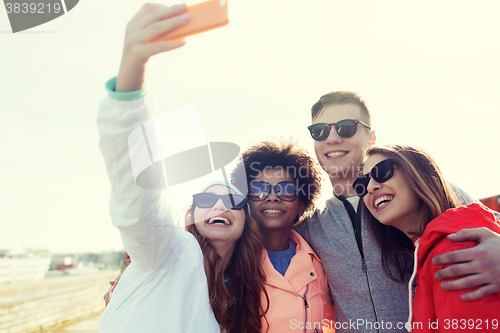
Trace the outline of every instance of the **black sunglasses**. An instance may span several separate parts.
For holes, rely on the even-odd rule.
[[[327,139],[330,134],[331,128],[334,124],[336,133],[342,138],[349,138],[355,135],[357,131],[357,125],[360,124],[366,127],[371,130],[369,126],[363,122],[359,120],[351,119],[345,119],[335,123],[318,123],[308,126],[308,128],[312,137],[315,141],[323,141]]]
[[[379,183],[383,183],[391,179],[394,173],[394,169],[393,165],[396,161],[393,159],[386,159],[376,164],[369,173],[358,177],[353,184],[354,190],[359,197],[365,196],[368,192],[367,188],[371,178],[372,178]]]
[[[257,181],[250,183],[248,196],[253,201],[262,201],[267,199],[273,189],[274,189],[276,196],[281,200],[289,202],[294,201],[297,197],[297,188],[294,182],[288,181],[284,181],[280,182],[275,185],[271,185],[267,182],[263,181]]]
[[[221,199],[225,207],[229,209],[238,210],[242,209],[245,205],[247,201],[247,197],[238,194],[234,194],[218,195],[211,193],[199,193],[193,195],[193,201],[196,206],[200,208],[211,208],[217,203],[219,199]]]

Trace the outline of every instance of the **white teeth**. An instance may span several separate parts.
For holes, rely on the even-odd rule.
[[[217,216],[209,219],[207,223],[210,224],[215,224],[217,220],[218,221],[224,221],[222,222],[226,225],[230,225],[231,224],[229,220],[223,217]]]
[[[271,214],[280,213],[283,211],[279,210],[265,210],[264,213],[267,214]]]
[[[332,152],[327,154],[328,157],[336,157],[345,155],[349,152],[342,151],[340,152]]]
[[[375,199],[374,205],[377,209],[378,208],[382,205],[387,202],[390,202],[393,198],[393,196],[389,196],[385,195],[386,196],[379,197],[376,201]]]

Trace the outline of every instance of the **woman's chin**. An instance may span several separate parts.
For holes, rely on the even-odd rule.
[[[394,226],[394,219],[391,218],[385,214],[373,214],[376,219],[381,223],[388,226]]]
[[[211,232],[207,233],[206,238],[210,243],[215,242],[223,242],[232,243],[236,242],[239,237],[235,237],[237,236],[232,233],[228,232]]]

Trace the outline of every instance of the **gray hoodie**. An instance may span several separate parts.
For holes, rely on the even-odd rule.
[[[350,217],[342,201],[334,197],[326,201],[326,208],[322,211],[316,211],[314,215],[294,228],[309,244],[321,259],[327,277],[331,295],[334,303],[336,327],[337,332],[407,332],[404,325],[408,317],[408,288],[406,283],[399,283],[390,279],[383,270],[381,262],[381,250],[370,232],[365,215],[361,211],[361,227],[362,245],[364,256],[364,260],[359,251]],[[450,183],[462,204],[468,204],[477,201],[459,188]],[[406,259],[412,264],[413,259],[409,254]],[[495,213],[500,219],[500,214]]]
[[[331,294],[334,303],[336,327],[337,332],[406,332],[404,325],[408,317],[408,295],[406,283],[398,283],[387,277],[383,270],[381,263],[381,252],[379,247],[369,231],[368,226],[362,213],[361,229],[364,258],[362,258],[357,245],[351,220],[342,202],[334,196],[326,202],[326,207],[322,212],[318,211],[295,228],[313,248],[320,258],[327,276]],[[408,261],[413,259],[408,255]]]

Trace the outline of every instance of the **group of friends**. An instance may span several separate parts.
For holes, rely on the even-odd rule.
[[[101,150],[111,184],[110,213],[114,225],[119,228],[129,264],[115,282],[99,324],[99,332],[238,332],[372,332],[439,331],[481,329],[491,331],[499,329],[500,289],[500,228],[498,214],[475,201],[459,189],[447,183],[432,157],[422,149],[403,145],[377,146],[367,104],[358,93],[337,90],[322,96],[311,108],[312,124],[308,127],[313,139],[317,162],[294,142],[281,140],[263,141],[244,150],[241,161],[231,175],[231,181],[213,182],[193,195],[192,204],[184,216],[185,231],[175,227],[169,190],[145,189],[136,184],[129,156],[128,137],[133,130],[156,115],[154,103],[144,87],[145,66],[152,55],[182,47],[184,41],[148,42],[189,21],[184,5],[168,6],[146,4],[127,25],[123,56],[118,76],[105,83],[108,93],[101,103],[98,119]],[[321,211],[314,206],[321,189],[321,174],[327,172],[334,192]]]

